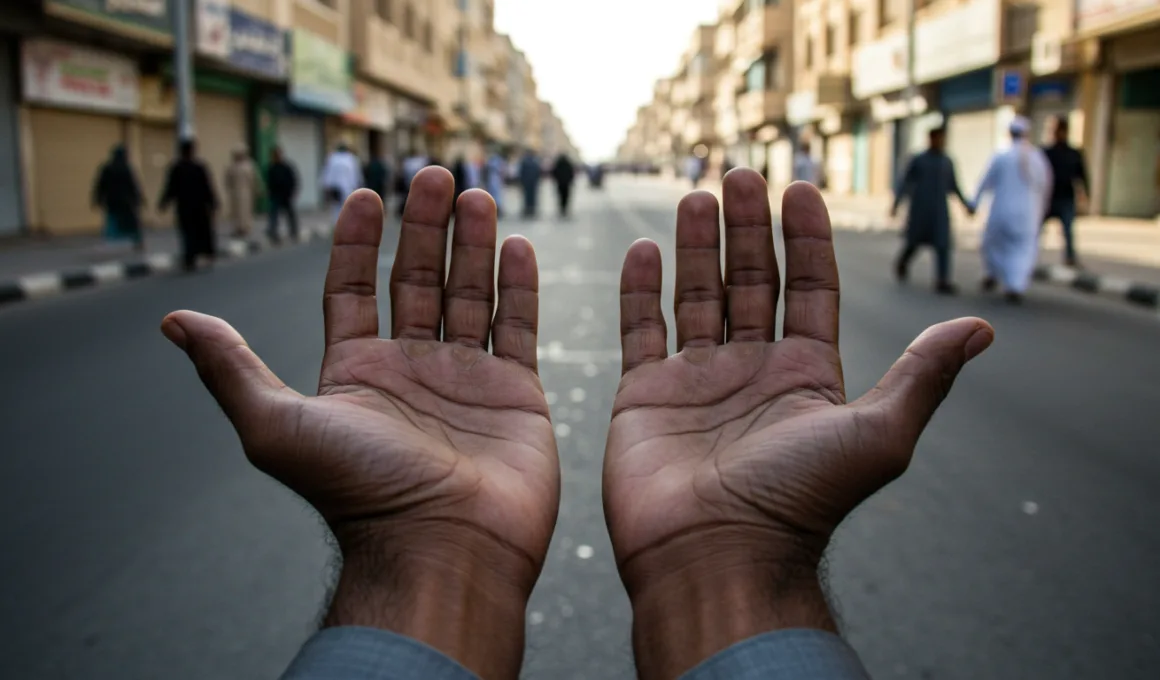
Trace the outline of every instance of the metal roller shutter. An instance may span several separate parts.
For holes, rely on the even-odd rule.
[[[220,194],[225,171],[230,163],[233,151],[240,146],[246,144],[246,107],[243,99],[216,94],[199,92],[196,97],[195,110],[195,128],[197,132],[198,148],[198,156],[209,166],[214,186],[219,192],[219,200],[225,200]]]
[[[113,147],[122,142],[122,121],[114,117],[59,110],[34,108],[29,113],[33,143],[33,160],[36,192],[37,226],[54,234],[77,233],[99,233],[103,222],[100,213],[91,206],[91,191],[99,168],[109,157]]]
[[[957,177],[964,194],[973,195],[992,155],[995,151],[994,141],[996,137],[995,121],[996,117],[993,110],[966,113],[957,113],[950,116],[947,127],[947,152],[955,165]]]

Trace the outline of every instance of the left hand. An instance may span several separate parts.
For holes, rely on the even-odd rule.
[[[453,187],[448,171],[432,167],[417,175],[407,204],[391,281],[391,339],[380,338],[376,290],[384,209],[375,193],[361,189],[348,198],[337,224],[323,298],[326,347],[317,397],[305,397],[281,383],[225,321],[191,312],[175,312],[163,321],[163,333],[188,353],[206,385],[235,426],[250,462],[305,498],[324,518],[342,551],[343,571],[325,624],[379,627],[413,637],[447,654],[483,677],[516,677],[523,648],[524,608],[545,559],[559,504],[559,466],[549,411],[537,373],[536,340],[538,306],[536,261],[530,242],[517,236],[505,241],[500,255],[498,309],[494,315],[495,205],[485,193],[471,190],[459,199],[448,278],[444,273]]]

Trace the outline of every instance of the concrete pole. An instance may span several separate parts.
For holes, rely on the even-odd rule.
[[[903,100],[906,106],[905,113],[900,130],[902,137],[902,143],[900,147],[903,157],[898,159],[900,168],[909,154],[913,134],[914,116],[913,103],[917,96],[916,65],[916,6],[917,0],[907,0],[907,64],[906,85],[903,92]]]
[[[173,19],[174,35],[174,49],[175,83],[177,94],[178,141],[193,139],[195,134],[194,117],[192,50],[190,35],[191,11],[191,0],[175,0],[173,7],[175,14]]]

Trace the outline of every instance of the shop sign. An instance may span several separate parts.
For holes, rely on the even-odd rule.
[[[24,99],[29,102],[129,114],[137,113],[139,106],[139,76],[136,63],[132,60],[114,54],[45,39],[32,39],[22,43],[22,75]]]
[[[811,122],[815,119],[816,93],[812,90],[803,90],[791,94],[786,101],[786,119],[792,126],[800,126]]]
[[[290,98],[296,104],[334,113],[344,113],[354,108],[353,81],[350,62],[347,52],[330,42],[304,29],[295,29],[292,35],[292,45]]]
[[[988,66],[997,62],[1000,54],[1000,0],[972,0],[965,4],[932,18],[919,21],[915,33],[915,83],[928,83]],[[900,90],[907,84],[908,42],[905,33],[895,33],[856,48],[853,57],[853,94],[861,100],[873,95]]]
[[[343,119],[347,122],[371,128],[382,130],[390,130],[394,125],[394,116],[391,105],[390,97],[385,90],[363,82],[355,82],[353,90],[354,102],[354,107],[343,115]]]
[[[1148,10],[1160,8],[1160,0],[1076,0],[1076,14],[1077,30],[1082,31],[1094,30],[1121,20],[1133,14],[1144,12]]]
[[[284,78],[286,74],[286,33],[273,24],[232,7],[224,0],[201,0],[198,4],[198,52],[226,61],[239,69],[275,78]]]
[[[172,35],[169,0],[49,0],[47,4],[49,12],[57,14],[67,14],[69,10],[74,10],[97,19],[109,20],[132,27],[145,29],[169,36]]]

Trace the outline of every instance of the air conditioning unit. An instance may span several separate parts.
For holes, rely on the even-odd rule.
[[[1033,37],[1030,63],[1032,72],[1036,75],[1045,75],[1059,72],[1063,65],[1063,41],[1057,36],[1037,32]]]

